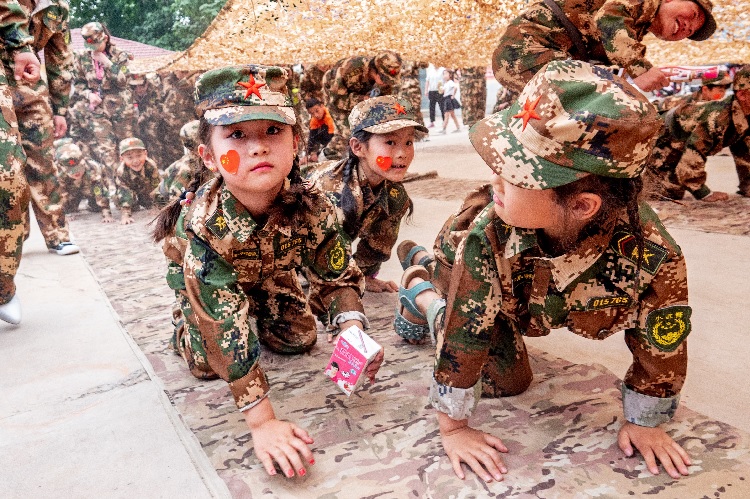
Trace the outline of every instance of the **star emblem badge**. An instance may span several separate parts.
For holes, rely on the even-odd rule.
[[[394,110],[395,110],[397,115],[402,114],[407,114],[405,109],[400,103],[396,103],[395,105],[394,103]]]
[[[257,83],[252,73],[249,77],[248,82],[243,82],[241,81],[236,84],[243,87],[246,89],[246,93],[243,99],[248,99],[251,95],[255,95],[262,100],[262,96],[260,94],[259,89],[267,84],[263,83]]]
[[[513,118],[523,118],[523,124],[522,131],[524,130],[528,123],[531,119],[536,119],[541,120],[541,116],[536,113],[535,109],[541,99],[541,95],[531,104],[527,98],[525,103],[521,112],[513,116]]]

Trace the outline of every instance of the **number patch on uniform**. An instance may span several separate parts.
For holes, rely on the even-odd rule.
[[[612,307],[629,307],[632,303],[632,297],[625,295],[621,295],[619,296],[611,296],[593,297],[587,302],[586,310],[597,310]]]
[[[691,328],[690,318],[691,314],[691,308],[687,306],[673,306],[652,311],[647,317],[646,324],[646,332],[649,342],[660,350],[667,352],[672,352],[680,345],[690,332]]]

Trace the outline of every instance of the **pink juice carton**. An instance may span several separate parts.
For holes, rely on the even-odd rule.
[[[351,326],[339,335],[330,360],[325,370],[325,374],[348,396],[367,379],[364,373],[366,368],[382,347],[356,326]]]

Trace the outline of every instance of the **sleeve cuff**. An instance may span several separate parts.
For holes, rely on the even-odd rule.
[[[690,191],[693,196],[697,199],[699,200],[704,198],[708,196],[712,192],[711,190],[707,185],[703,184],[700,188],[694,191],[692,190]]]
[[[335,316],[332,322],[332,326],[337,326],[342,323],[351,320],[356,320],[360,321],[363,325],[364,330],[370,329],[370,324],[368,319],[362,312],[356,311],[349,311],[347,312],[342,312]]]
[[[252,407],[262,400],[266,396],[270,389],[267,378],[261,367],[256,364],[255,368],[251,369],[250,372],[241,378],[229,383],[230,390],[240,411],[243,411]]]
[[[621,388],[623,404],[624,414],[626,420],[637,425],[647,427],[656,427],[671,420],[678,406],[680,396],[679,394],[672,397],[660,398],[639,393],[629,388],[623,383]]]
[[[433,378],[431,382],[428,399],[431,405],[437,410],[449,416],[451,419],[458,420],[468,419],[474,411],[481,395],[481,380],[476,383],[473,387],[463,389],[440,384]]]

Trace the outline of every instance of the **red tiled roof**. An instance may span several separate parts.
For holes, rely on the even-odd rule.
[[[146,58],[175,54],[176,52],[149,45],[138,42],[112,36],[111,41],[116,45],[118,49],[131,53],[135,59]],[[71,29],[71,45],[74,50],[85,49],[83,39],[80,33],[80,28]]]

